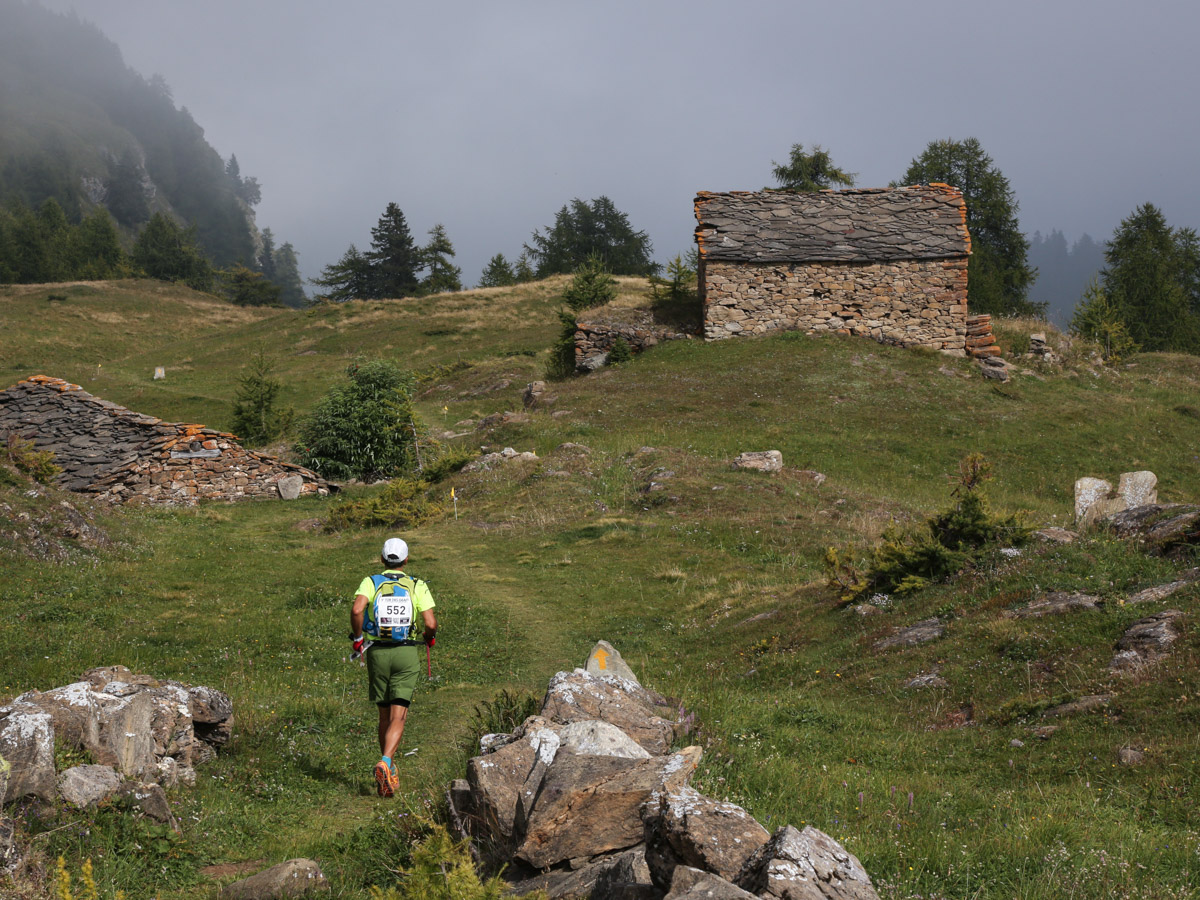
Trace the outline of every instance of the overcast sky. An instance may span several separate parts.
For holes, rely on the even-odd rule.
[[[724,2],[660,0],[405,2],[398,0],[45,0],[55,10],[74,9],[118,43],[128,64],[145,76],[161,73],[222,155],[237,154],[242,174],[258,177],[264,191],[257,222],[296,247],[306,277],[337,259],[351,242],[367,248],[370,230],[389,201],[399,203],[418,242],[435,222],[445,224],[468,286],[497,251],[514,260],[533,229],[546,226],[569,199],[607,196],[651,237],[660,262],[692,246],[692,199],[697,190],[759,189],[770,183],[771,160],[784,161],[792,143],[821,144],[866,187],[887,185],[934,139],[977,137],[1016,190],[1022,228],[1104,238],[1142,202],[1156,203],[1172,224],[1200,227],[1200,167],[1197,163],[1200,4],[1192,0],[1002,0],[990,3],[881,0],[874,2]]]

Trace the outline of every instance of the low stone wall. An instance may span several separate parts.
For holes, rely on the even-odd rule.
[[[588,322],[577,321],[575,336],[575,358],[577,371],[587,371],[605,365],[607,357],[618,337],[622,338],[634,353],[640,353],[664,341],[692,339],[692,335],[675,327],[656,324],[650,310],[626,311],[625,315],[631,317],[634,321],[611,321],[597,320]]]
[[[187,506],[203,499],[228,500],[327,494],[334,488],[312,471],[239,446],[234,436],[198,425],[165,422],[103,400],[66,381],[38,375],[0,392],[0,439],[12,434],[33,442],[36,450],[53,452],[62,472],[57,481],[65,489],[96,494],[105,501]]]
[[[782,330],[799,330],[809,333],[829,332],[862,335],[881,342],[903,346],[924,346],[944,350],[965,350],[967,330],[967,257],[949,259],[787,264],[773,264],[703,261],[701,276],[705,339],[710,341]]]

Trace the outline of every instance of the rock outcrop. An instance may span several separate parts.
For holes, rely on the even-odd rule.
[[[172,786],[195,782],[194,767],[210,759],[230,739],[233,717],[232,703],[225,694],[207,686],[192,686],[135,674],[121,665],[88,670],[80,681],[51,690],[25,692],[0,710],[0,754],[12,767],[7,786],[0,799],[6,803],[28,795],[51,801],[58,792],[75,805],[91,803],[100,783],[113,788],[103,768],[135,784]],[[61,781],[54,770],[55,742],[89,753],[95,764],[64,772]]]
[[[863,900],[876,897],[862,866],[833,839],[814,829],[783,829],[773,837],[741,807],[703,796],[688,783],[703,755],[700,747],[670,750],[682,728],[676,720],[681,707],[644,687],[633,677],[620,677],[607,667],[621,655],[603,641],[589,655],[589,668],[557,673],[551,681],[540,714],[529,718],[511,734],[483,736],[480,755],[469,761],[466,778],[455,781],[448,791],[450,819],[462,836],[472,836],[476,854],[490,869],[504,865],[514,896],[542,889],[552,898],[584,897],[608,900],[658,900],[662,898],[824,897]],[[814,886],[818,893],[796,893]]]

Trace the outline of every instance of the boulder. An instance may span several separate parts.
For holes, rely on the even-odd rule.
[[[52,800],[56,792],[54,757],[55,739],[51,716],[46,711],[15,703],[0,710],[0,756],[7,762],[9,770],[2,803],[7,804],[26,796],[35,796],[44,800]]]
[[[1047,718],[1062,718],[1106,708],[1113,698],[1113,694],[1099,694],[1085,696],[1073,701],[1060,704],[1042,712],[1042,717]]]
[[[905,685],[905,689],[914,689],[937,688],[948,687],[948,682],[937,672],[933,673],[919,674],[908,681]]]
[[[876,642],[873,647],[877,650],[884,650],[900,647],[914,646],[940,638],[944,633],[945,627],[937,617],[924,620],[906,628],[900,629],[893,634]]]
[[[751,451],[741,453],[733,462],[733,468],[773,473],[782,471],[783,461],[781,452],[777,450],[769,450],[767,451]]]
[[[319,891],[329,891],[329,885],[317,862],[309,859],[293,859],[226,886],[221,893],[222,900],[272,900],[276,898],[298,897]]]
[[[546,381],[536,381],[528,383],[523,395],[523,404],[526,409],[533,409],[537,407],[539,401],[546,390]]]
[[[617,650],[608,641],[600,640],[594,647],[588,657],[585,668],[588,673],[599,676],[612,675],[640,686],[640,682]]]
[[[1126,601],[1126,605],[1135,605],[1150,602],[1156,602],[1165,599],[1185,587],[1193,583],[1198,579],[1190,573],[1185,573],[1185,578],[1165,584],[1144,589],[1130,596]]]
[[[1157,477],[1153,472],[1147,471],[1126,472],[1120,475],[1116,494],[1124,501],[1125,508],[1134,508],[1157,503]]]
[[[673,887],[673,873],[677,866],[692,866],[730,880],[736,877],[751,854],[768,841],[771,834],[743,809],[735,804],[708,799],[691,787],[686,786],[660,794],[657,802],[648,802],[642,811],[646,849],[646,859],[654,882],[664,889]]]
[[[22,849],[18,844],[16,838],[16,825],[13,819],[0,814],[0,873],[11,872],[19,866],[22,858]]]
[[[1066,544],[1071,543],[1078,539],[1078,533],[1067,529],[1055,526],[1050,526],[1033,532],[1033,536],[1047,543]]]
[[[1182,635],[1175,621],[1184,615],[1182,611],[1173,609],[1163,611],[1139,620],[1131,625],[1116,644],[1116,652],[1109,666],[1110,670],[1125,673],[1133,673],[1153,664],[1167,654],[1174,643]]]
[[[123,780],[120,774],[110,766],[98,765],[79,765],[66,770],[58,778],[58,792],[64,801],[77,808],[84,808],[104,800],[113,795],[121,785]]]
[[[471,833],[481,838],[488,852],[502,852],[514,835],[514,822],[522,788],[540,760],[543,766],[552,763],[557,750],[557,737],[551,724],[537,717],[527,720],[514,740],[491,753],[470,759],[467,769],[467,780],[471,793],[471,802],[466,824]]]
[[[1079,524],[1084,528],[1093,526],[1104,521],[1128,508],[1125,500],[1120,497],[1098,498],[1087,510]]]
[[[1103,603],[1099,597],[1078,592],[1063,592],[1059,591],[1044,595],[1023,608],[1003,611],[1002,617],[1020,619],[1039,618],[1049,615],[1055,615],[1082,610],[1095,610]]]
[[[1145,760],[1145,754],[1141,751],[1128,747],[1123,747],[1118,750],[1117,756],[1119,764],[1126,766],[1132,766],[1141,765]]]
[[[1074,509],[1076,522],[1082,522],[1089,509],[1098,501],[1109,497],[1112,492],[1112,484],[1105,480],[1091,477],[1085,477],[1077,480],[1074,487],[1075,502]]]
[[[296,500],[300,495],[304,485],[304,480],[302,476],[298,475],[292,475],[281,478],[275,483],[280,497],[284,500]]]
[[[145,816],[161,824],[169,824],[178,829],[163,788],[159,784],[142,782],[125,782],[116,793],[118,801]]]
[[[726,880],[712,873],[688,866],[679,866],[674,871],[670,886],[670,891],[665,895],[664,900],[757,900],[756,896],[740,888]]]
[[[630,759],[644,759],[650,757],[650,753],[614,724],[598,720],[583,720],[567,724],[559,730],[560,750],[582,756],[605,756]]]
[[[1163,553],[1179,548],[1200,543],[1200,506],[1183,504],[1150,504],[1119,512],[1111,517],[1107,524],[1118,537],[1138,540],[1152,552]]]
[[[776,831],[768,842],[751,855],[735,882],[740,887],[763,898],[779,898],[783,900],[878,900],[878,896],[860,862],[832,838],[809,825],[801,831],[791,826],[784,826]]]
[[[651,883],[641,847],[635,847],[613,855],[607,855],[578,864],[555,869],[512,883],[510,889],[512,895],[520,896],[542,889],[550,899],[590,897],[606,900],[658,900],[662,895]]]
[[[642,760],[561,754],[547,767],[526,814],[519,808],[516,828],[522,837],[514,855],[529,865],[540,868],[569,860],[629,848],[641,842],[643,833],[640,808],[653,794],[675,790],[687,784],[703,753],[699,747],[689,747],[679,753]]]
[[[112,766],[126,776],[138,777],[156,766],[154,739],[152,733],[153,704],[149,694],[115,681],[103,691],[94,690],[89,682],[81,681],[44,692],[32,691],[22,695],[15,701],[44,711],[50,715],[56,739],[66,745],[86,749],[98,764]]]
[[[651,754],[660,755],[667,752],[676,735],[676,725],[658,714],[667,711],[665,700],[634,683],[611,675],[594,676],[580,668],[571,673],[561,672],[552,677],[541,711],[544,718],[563,724],[584,720],[603,720],[621,729]]]

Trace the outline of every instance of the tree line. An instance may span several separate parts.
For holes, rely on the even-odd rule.
[[[196,226],[183,227],[162,211],[151,214],[127,253],[120,232],[108,210],[99,206],[73,224],[54,197],[44,200],[36,211],[19,202],[10,208],[0,208],[0,283],[37,283],[143,277],[182,283],[196,290],[220,293],[239,305],[276,305],[281,303],[298,307],[306,302],[295,250],[289,242],[276,247],[270,228],[262,231],[260,256],[249,266],[241,262],[218,269],[199,246]]]

